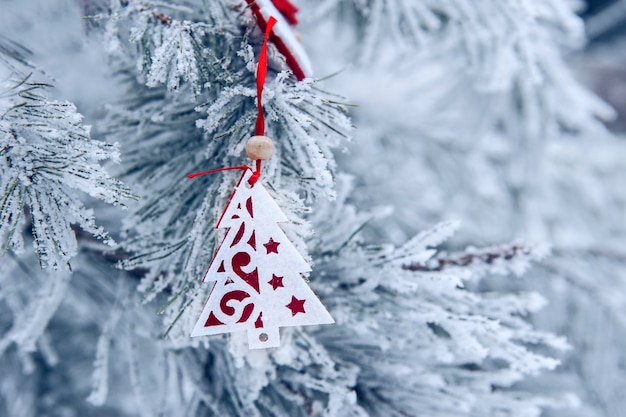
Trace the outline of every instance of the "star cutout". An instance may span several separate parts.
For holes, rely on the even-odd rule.
[[[278,246],[280,243],[281,242],[276,242],[272,239],[274,238],[270,238],[268,242],[262,245],[266,247],[267,254],[272,253],[278,253]]]
[[[304,306],[304,304],[306,300],[300,300],[298,299],[294,296],[292,296],[291,302],[287,305],[285,306],[290,309],[292,313],[292,316],[294,316],[298,313],[305,313]]]
[[[284,287],[282,280],[283,280],[283,277],[280,277],[273,274],[273,275],[272,279],[268,282],[273,288],[275,290],[280,287]]]

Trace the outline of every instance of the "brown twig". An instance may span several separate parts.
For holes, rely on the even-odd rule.
[[[499,251],[491,250],[480,253],[468,254],[457,257],[441,257],[427,263],[413,263],[406,265],[402,265],[402,269],[410,271],[421,272],[431,272],[440,271],[449,267],[458,267],[467,266],[478,262],[486,264],[491,264],[496,260],[500,259],[509,260],[520,254],[527,255],[531,253],[531,249],[527,247],[523,247],[518,245],[514,245],[510,247],[504,248]]]

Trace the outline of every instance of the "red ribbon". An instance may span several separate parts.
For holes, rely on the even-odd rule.
[[[265,124],[264,114],[262,104],[262,94],[267,72],[267,46],[270,34],[274,25],[275,25],[277,21],[273,16],[268,20],[266,28],[263,45],[260,54],[257,69],[257,102],[258,112],[255,129],[255,135],[260,136],[264,136]]]
[[[269,37],[276,20],[273,16],[267,21],[263,45],[260,53],[256,76],[257,80],[257,108],[258,110],[255,128],[255,135],[259,136],[263,136],[265,132],[265,122],[264,113],[262,105],[262,94],[267,72],[267,46]],[[203,175],[211,174],[224,171],[235,170],[247,170],[252,168],[246,166],[233,166],[189,174],[186,176],[190,179]],[[256,168],[248,182],[252,186],[258,181],[261,171],[261,165],[262,161],[260,159],[256,161]]]

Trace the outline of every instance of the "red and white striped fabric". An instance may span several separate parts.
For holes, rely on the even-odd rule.
[[[279,52],[284,56],[286,65],[290,68],[297,80],[302,80],[313,75],[311,64],[307,55],[302,45],[298,39],[291,26],[296,24],[298,21],[296,16],[297,8],[287,0],[245,0],[252,12],[261,31],[265,32],[269,17],[273,16],[277,21],[270,35],[269,39],[276,47]]]

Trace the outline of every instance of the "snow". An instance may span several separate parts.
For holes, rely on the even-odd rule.
[[[295,81],[288,72],[270,71],[263,95],[268,133],[276,145],[276,155],[264,164],[261,181],[290,221],[284,232],[312,269],[307,282],[336,319],[336,325],[281,330],[281,348],[251,353],[244,337],[214,335],[201,340],[188,337],[209,290],[200,282],[221,237],[214,229],[239,175],[225,172],[189,181],[187,173],[249,163],[242,154],[256,119],[255,72],[260,40],[246,8],[233,8],[230,0],[170,2],[142,1],[81,2],[96,14],[83,20],[75,2],[6,1],[11,19],[0,30],[35,48],[34,65],[27,64],[0,40],[0,244],[0,414],[30,416],[65,409],[69,415],[372,416],[519,416],[560,415],[613,417],[624,403],[621,396],[625,293],[623,282],[624,146],[598,121],[614,112],[574,79],[563,57],[583,43],[584,29],[573,1],[493,0],[470,3],[459,0],[346,0],[300,1],[303,41],[318,76],[340,72],[325,80]],[[50,79],[36,67],[41,65],[60,75],[57,88],[27,84]],[[96,25],[105,33],[84,36]],[[29,82],[13,88],[31,71]]]

